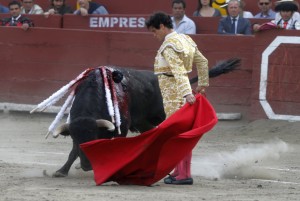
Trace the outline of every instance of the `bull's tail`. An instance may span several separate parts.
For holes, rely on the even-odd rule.
[[[217,63],[214,67],[209,70],[209,77],[211,78],[216,77],[222,74],[224,74],[230,72],[240,66],[241,60],[242,59],[236,58],[233,58]],[[197,76],[190,79],[190,83],[193,84],[197,82],[198,80],[198,76]]]

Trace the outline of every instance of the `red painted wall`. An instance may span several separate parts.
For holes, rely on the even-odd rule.
[[[127,15],[123,14],[117,15],[92,15],[85,17],[69,14],[65,14],[63,18],[63,27],[70,29],[88,29],[93,30],[116,31],[125,31],[144,32],[148,32],[147,28],[144,27],[144,22],[148,19],[149,15]],[[195,22],[197,34],[216,34],[220,18],[221,17],[212,17],[208,18],[196,17],[190,17]],[[271,20],[261,19],[250,19],[250,23],[257,23],[261,24]]]
[[[34,104],[38,103],[60,87],[65,84],[85,69],[89,67],[94,67],[100,65],[112,65],[152,70],[155,55],[160,43],[149,33],[108,32],[100,31],[54,29],[34,28],[26,32],[22,30],[13,28],[0,27],[0,44],[2,45],[0,56],[2,76],[0,78],[0,102],[8,102]],[[239,37],[239,40],[232,36],[225,37],[217,35],[194,35],[193,37],[198,44],[200,49],[210,62],[211,67],[218,61],[237,56],[243,60],[243,64],[240,70],[211,80],[211,86],[208,95],[219,110],[230,111],[233,109],[237,112],[241,108],[245,109],[250,106],[249,97],[251,89],[251,76],[252,60],[248,57],[252,58],[253,43],[254,37],[250,36],[246,37]],[[237,48],[242,43],[246,46],[242,48]],[[231,104],[230,108],[226,106]]]
[[[76,76],[86,68],[101,65],[113,65],[132,68],[152,70],[155,55],[160,44],[149,32],[133,32],[90,30],[58,28],[33,28],[26,31],[12,27],[0,27],[0,61],[1,65],[0,88],[0,102],[7,102],[31,104],[39,103]],[[252,36],[225,36],[213,34],[203,34],[191,35],[197,43],[199,48],[208,59],[210,68],[219,61],[233,57],[238,57],[242,59],[242,65],[238,70],[211,80],[207,95],[218,112],[241,112],[245,118],[267,118],[259,102],[261,55],[268,45],[278,36],[300,36],[300,31],[269,30]],[[299,45],[283,44],[270,55],[268,79],[267,98],[276,114],[300,115],[300,100],[298,95],[300,87],[299,80],[300,74]],[[203,22],[203,27],[209,26]]]
[[[300,85],[299,81],[300,75],[300,60],[299,56],[300,48],[300,44],[288,44],[284,43],[278,46],[268,58],[268,66],[267,89],[267,99],[275,114],[294,115],[300,115],[300,100],[299,96],[300,90]],[[253,69],[252,88],[253,88],[252,93],[251,112],[250,116],[254,118],[259,118],[266,117],[262,108],[259,102],[259,92],[260,78],[262,59],[262,54],[276,37],[284,36],[297,37],[298,43],[300,43],[300,35],[299,31],[272,30],[274,31],[268,31],[256,34]]]

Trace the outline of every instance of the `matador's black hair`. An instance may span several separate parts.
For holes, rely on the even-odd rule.
[[[172,20],[170,16],[163,12],[157,12],[150,16],[150,17],[145,23],[147,28],[154,27],[156,29],[160,29],[160,24],[162,24],[166,27],[172,29],[173,29],[173,27]]]

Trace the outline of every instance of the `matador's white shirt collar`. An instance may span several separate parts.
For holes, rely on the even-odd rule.
[[[176,34],[178,33],[176,31],[172,31],[172,32],[168,34],[165,36],[165,40],[171,37]]]

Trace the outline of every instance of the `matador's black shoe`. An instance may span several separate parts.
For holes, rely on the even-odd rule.
[[[176,178],[170,174],[168,174],[168,177],[164,178],[164,182],[165,184],[167,180],[167,182],[170,180],[176,180]]]
[[[175,179],[177,178],[170,176],[164,179],[164,181],[165,184],[182,185],[192,185],[193,183],[193,179],[191,178],[189,178],[178,180]]]

